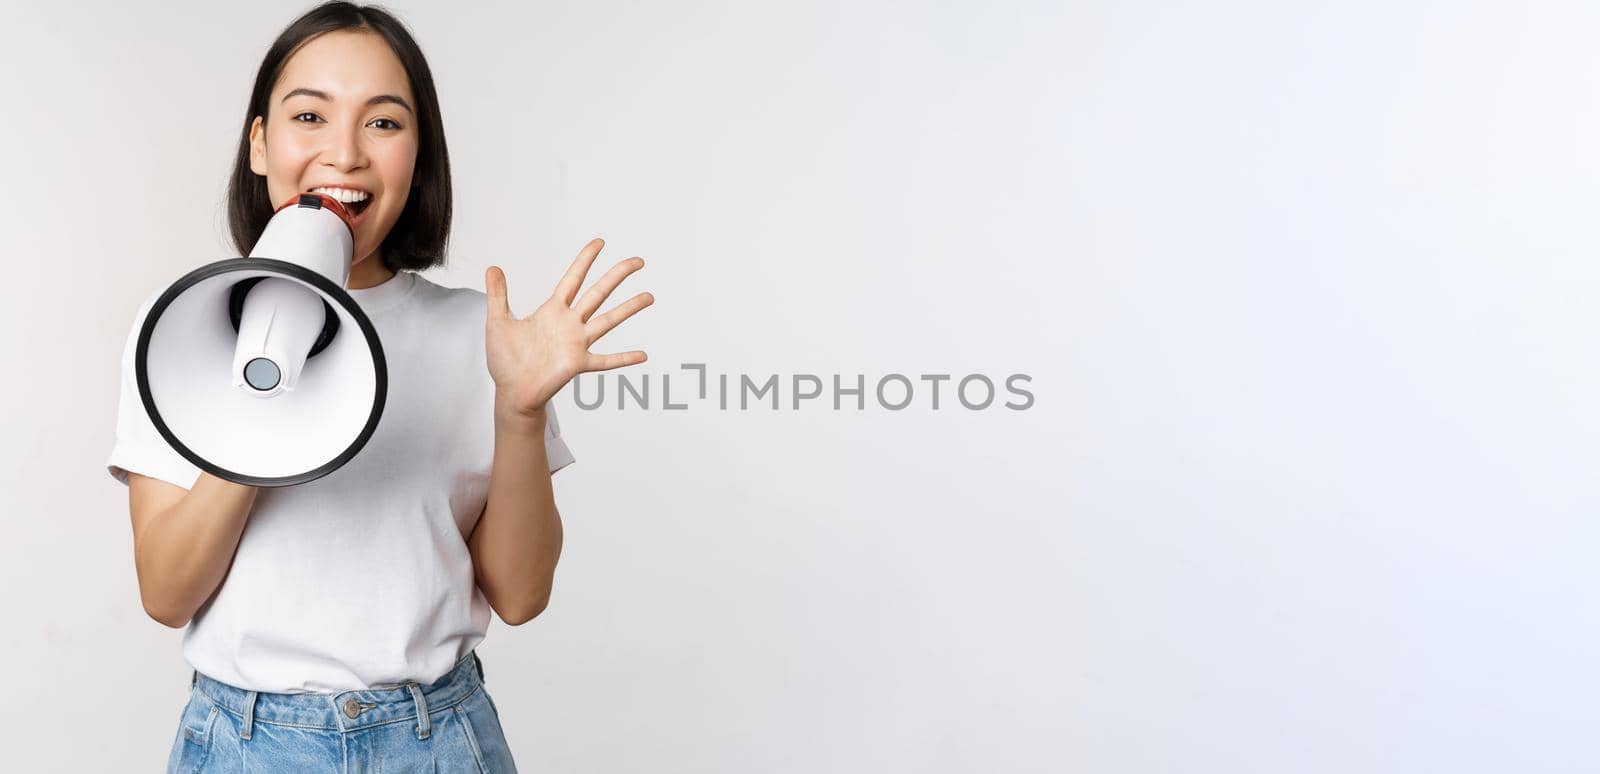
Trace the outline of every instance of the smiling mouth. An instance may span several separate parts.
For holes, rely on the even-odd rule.
[[[358,200],[346,201],[355,198],[345,189],[336,190],[319,187],[306,192],[325,196],[339,203],[350,215],[353,222],[359,220],[365,211],[370,207],[376,196],[365,192],[361,192],[364,196]]]

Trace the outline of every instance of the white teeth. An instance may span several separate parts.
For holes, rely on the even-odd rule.
[[[371,196],[367,192],[340,188],[326,187],[318,187],[311,189],[310,193],[319,193],[328,195],[343,203],[352,203],[366,200]]]

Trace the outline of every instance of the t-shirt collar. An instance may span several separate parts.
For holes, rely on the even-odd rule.
[[[368,315],[376,314],[397,305],[401,301],[411,292],[415,285],[417,276],[415,272],[401,270],[380,284],[366,288],[348,290],[349,294]]]

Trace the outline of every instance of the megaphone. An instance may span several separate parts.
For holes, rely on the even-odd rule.
[[[278,208],[248,257],[221,260],[193,270],[169,286],[153,304],[138,334],[134,366],[139,393],[150,420],[173,449],[200,469],[227,480],[261,488],[303,484],[329,474],[354,458],[376,430],[387,395],[387,370],[381,343],[372,322],[345,289],[352,263],[354,235],[349,214],[337,200],[322,194],[303,194]]]

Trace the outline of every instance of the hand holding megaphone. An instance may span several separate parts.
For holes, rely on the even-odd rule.
[[[145,409],[158,431],[176,451],[205,472],[233,482],[255,486],[282,486],[308,482],[332,472],[353,458],[375,431],[387,394],[387,371],[381,343],[370,320],[345,289],[352,265],[353,235],[349,215],[338,201],[323,194],[303,194],[280,207],[247,257],[218,261],[196,269],[175,282],[153,304],[140,329],[135,358],[136,379]]]
[[[647,354],[640,350],[608,354],[591,353],[588,348],[613,328],[653,302],[653,295],[643,291],[601,315],[594,314],[626,276],[644,267],[644,259],[636,257],[617,263],[574,303],[582,283],[605,243],[597,237],[582,249],[559,282],[553,294],[530,315],[518,319],[510,309],[504,272],[496,265],[486,271],[487,318],[485,336],[487,366],[496,387],[496,411],[536,417],[552,397],[578,373],[608,370],[644,362]]]

